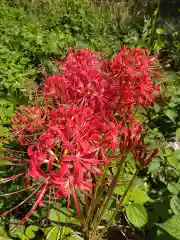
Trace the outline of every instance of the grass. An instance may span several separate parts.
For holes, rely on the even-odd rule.
[[[0,102],[1,97],[7,99],[11,104],[15,106],[24,100],[24,96],[28,99],[31,91],[34,87],[35,82],[39,83],[43,80],[41,70],[52,71],[52,62],[56,59],[64,58],[68,49],[75,46],[89,48],[103,52],[108,56],[112,56],[124,44],[132,46],[135,37],[138,43],[138,32],[132,29],[135,23],[136,25],[141,22],[148,6],[153,5],[149,0],[143,6],[141,11],[138,10],[138,4],[142,4],[142,1],[128,0],[115,1],[77,0],[2,0],[0,8]],[[1,119],[2,112],[0,108],[0,124],[2,124]],[[5,124],[6,120],[3,120],[3,124]]]

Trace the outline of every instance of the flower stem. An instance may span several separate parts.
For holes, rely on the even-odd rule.
[[[112,181],[107,193],[104,200],[99,209],[96,213],[94,217],[94,219],[92,223],[92,235],[90,239],[92,240],[95,239],[96,235],[96,233],[98,226],[99,226],[102,219],[102,215],[103,215],[112,196],[114,189],[115,188],[120,174],[123,166],[124,161],[126,158],[126,156],[123,156],[120,163],[119,167],[117,168],[117,172],[113,180]]]
[[[126,189],[126,190],[122,196],[119,202],[116,206],[116,208],[110,219],[102,231],[98,236],[95,236],[95,238],[91,238],[91,240],[100,240],[113,222],[116,216],[119,212],[121,208],[121,206],[122,206],[126,196],[127,196],[128,193],[133,183],[135,178],[137,175],[139,171],[140,170],[136,170],[136,171],[133,176]]]
[[[89,208],[87,212],[86,223],[88,224],[86,224],[88,227],[89,228],[91,227],[90,224],[93,217],[94,210],[97,205],[96,204],[99,200],[100,202],[100,200],[97,195],[98,191],[103,184],[103,182],[105,179],[107,175],[107,169],[108,171],[107,167],[104,172],[104,173],[103,177],[102,175],[99,181],[96,185],[94,190],[93,199],[91,201]],[[100,192],[99,195],[101,195]]]

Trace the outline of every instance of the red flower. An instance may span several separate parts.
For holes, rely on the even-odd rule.
[[[137,104],[147,105],[153,103],[156,98],[154,92],[159,90],[158,86],[153,83],[153,79],[158,73],[150,68],[155,66],[157,61],[155,56],[151,57],[147,50],[122,48],[112,61],[106,61],[100,57],[97,53],[86,49],[76,50],[70,50],[66,59],[63,64],[63,71],[59,74],[46,77],[43,89],[41,92],[42,101],[37,101],[33,107],[20,106],[16,111],[15,117],[13,119],[13,134],[18,138],[20,146],[27,146],[27,151],[28,159],[20,159],[13,157],[10,161],[18,162],[13,165],[25,164],[25,171],[3,180],[3,182],[8,182],[24,175],[23,184],[27,187],[23,191],[31,189],[32,193],[28,197],[15,207],[2,214],[4,216],[27,201],[32,197],[36,195],[35,199],[35,204],[22,221],[26,221],[37,207],[42,205],[44,196],[49,193],[53,193],[54,200],[63,197],[68,198],[68,203],[72,195],[74,199],[78,215],[80,210],[76,193],[77,189],[84,194],[90,194],[94,186],[94,181],[97,175],[103,175],[103,167],[111,165],[107,153],[111,150],[115,152],[119,148],[121,153],[132,152],[139,163],[143,157],[144,165],[149,163],[156,153],[156,149],[149,157],[145,158],[148,153],[138,150],[143,146],[142,135],[142,128],[140,124],[136,123],[132,115],[132,107]],[[18,192],[8,194],[14,194]]]
[[[110,65],[109,75],[113,79],[112,83],[119,93],[120,99],[120,104],[124,106],[130,106],[137,103],[144,105],[152,104],[155,100],[156,96],[153,93],[160,90],[153,82],[153,77],[158,76],[159,72],[156,70],[153,71],[152,68],[157,68],[158,61],[157,60],[157,56],[150,56],[148,50],[129,48],[123,47],[121,51],[115,57]]]

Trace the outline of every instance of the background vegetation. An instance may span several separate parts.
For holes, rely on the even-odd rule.
[[[136,117],[138,121],[148,123],[148,141],[159,147],[159,154],[146,171],[140,171],[137,180],[135,189],[129,200],[135,205],[128,205],[122,218],[125,225],[121,226],[116,225],[118,236],[128,236],[123,239],[144,239],[161,240],[180,239],[180,152],[179,148],[180,132],[180,34],[178,23],[180,13],[177,6],[180,8],[180,3],[176,6],[174,12],[165,16],[164,5],[157,0],[127,0],[111,0],[37,0],[1,0],[0,9],[0,126],[1,146],[6,145],[11,125],[10,120],[17,105],[27,103],[32,100],[32,93],[37,85],[43,84],[43,71],[50,73],[56,71],[55,62],[63,59],[68,49],[75,46],[90,48],[102,52],[107,56],[112,56],[123,45],[134,47],[147,48],[152,52],[159,55],[163,75],[161,84],[162,92],[161,100],[148,111],[140,109]],[[27,226],[15,228],[17,221],[27,206],[9,218],[1,218],[0,236],[4,239],[12,238],[17,239],[58,239],[59,230],[56,223],[56,216],[52,212],[49,219],[50,223],[49,228],[43,228],[40,224],[43,217],[43,210],[34,216],[35,221],[28,222]],[[21,197],[9,198],[0,202],[2,208],[6,209],[7,205]],[[61,239],[71,239],[70,233],[71,229],[66,228],[66,232],[62,227]],[[8,184],[8,191],[18,189],[18,183]],[[126,170],[127,178],[131,175],[134,166],[129,165]],[[123,189],[116,189],[115,195],[121,194]],[[0,174],[7,170],[0,166]],[[0,192],[6,192],[5,187],[1,187]],[[146,212],[141,219],[142,211]],[[73,232],[78,240],[77,232]],[[169,6],[173,8],[172,1]],[[14,222],[12,227],[11,217]],[[72,221],[75,218],[72,213]],[[61,210],[64,206],[62,201]]]

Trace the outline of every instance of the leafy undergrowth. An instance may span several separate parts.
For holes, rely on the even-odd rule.
[[[138,108],[135,113],[136,121],[142,124],[146,123],[147,137],[146,141],[159,150],[158,154],[147,169],[141,169],[135,179],[133,187],[129,191],[123,205],[122,214],[113,222],[112,227],[104,238],[124,239],[179,240],[180,236],[180,155],[179,149],[173,149],[168,146],[169,142],[178,142],[180,138],[180,81],[179,72],[180,55],[179,32],[166,23],[156,25],[160,15],[157,7],[152,15],[153,6],[159,1],[148,2],[121,1],[121,3],[105,1],[72,0],[68,1],[60,0],[43,0],[39,1],[19,0],[2,0],[0,8],[0,131],[1,140],[0,146],[6,147],[19,148],[15,143],[9,145],[11,126],[10,120],[14,115],[15,108],[22,104],[27,105],[32,102],[34,93],[39,85],[42,89],[45,77],[45,71],[48,75],[59,72],[58,64],[62,62],[69,47],[88,48],[99,51],[105,56],[112,56],[121,46],[126,45],[132,47],[148,48],[152,53],[158,54],[162,65],[160,69],[162,77],[159,83],[161,91],[161,96],[158,102],[148,109]],[[69,240],[82,239],[79,223],[76,218],[75,210],[68,213],[69,219],[67,224],[67,202],[63,201],[59,204],[61,225],[59,222],[59,217],[54,205],[47,220],[47,211],[43,208],[36,211],[29,222],[23,226],[19,226],[19,221],[33,207],[33,200],[13,211],[9,217],[0,217],[0,239],[19,239],[23,240],[36,239],[65,239]],[[119,200],[122,196],[133,177],[136,167],[133,163],[132,156],[128,156],[128,161],[125,166],[120,185],[115,188],[109,207],[104,214],[101,227],[107,223],[112,213],[116,207],[114,199]],[[1,209],[6,210],[17,204],[28,196],[24,193],[19,193],[0,201]],[[21,190],[20,179],[6,185],[1,185],[0,194]],[[0,166],[1,178],[17,174],[13,167]],[[143,5],[140,13],[138,4]],[[170,145],[179,148],[177,144]],[[1,158],[4,153],[0,153]],[[1,164],[5,163],[1,159]]]

